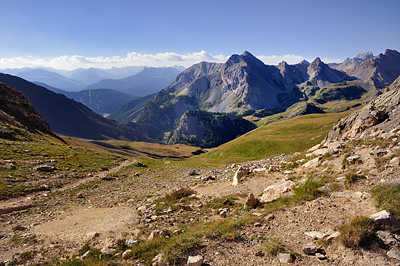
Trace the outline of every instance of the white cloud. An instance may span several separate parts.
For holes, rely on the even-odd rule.
[[[181,54],[170,52],[151,54],[143,54],[135,52],[130,52],[124,57],[117,56],[109,57],[87,57],[78,55],[68,56],[65,55],[52,58],[26,57],[0,58],[0,69],[10,68],[37,67],[49,67],[57,69],[61,69],[70,70],[78,68],[88,68],[92,67],[97,68],[105,68],[131,66],[151,66],[155,67],[180,65],[181,66],[188,67],[201,61],[216,62],[225,62],[228,58],[228,56],[220,55],[213,55],[205,51],[186,54]],[[280,56],[276,55],[268,56],[261,55],[256,57],[266,64],[271,65],[276,65],[285,60],[289,64],[295,64],[305,59],[304,57],[292,54],[293,55],[284,55]],[[324,58],[322,59],[325,63],[336,62],[340,62],[340,60]]]
[[[88,68],[92,67],[99,68],[105,68],[131,66],[152,66],[156,67],[165,66],[171,66],[178,65],[188,67],[194,64],[202,61],[217,62],[223,62],[228,58],[222,55],[213,55],[205,51],[204,51],[183,55],[169,52],[153,54],[144,54],[133,52],[127,54],[126,57],[115,56],[111,57],[88,57],[76,55],[70,56],[61,56],[53,58],[25,57],[5,58],[0,58],[0,69],[11,68],[34,67],[50,67],[58,69],[63,69],[70,70],[78,68]]]
[[[291,54],[293,55],[287,55],[279,56],[275,55],[269,56],[258,56],[256,57],[265,63],[265,64],[270,65],[276,65],[283,61],[285,61],[289,64],[295,64],[300,62],[305,59],[304,57]]]

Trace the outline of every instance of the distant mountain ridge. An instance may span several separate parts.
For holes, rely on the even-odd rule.
[[[111,89],[122,92],[128,94],[141,97],[150,94],[157,92],[165,87],[172,82],[181,71],[171,67],[159,68],[147,67],[142,70],[134,75],[129,76],[121,79],[104,79],[94,84],[85,87],[85,90],[94,89]]]
[[[109,89],[101,89],[85,90],[74,92],[61,90],[48,85],[43,83],[34,83],[40,86],[44,87],[54,92],[62,94],[74,100],[83,104],[100,115],[104,116],[112,113],[128,102],[138,98],[131,95],[126,94],[121,92]]]
[[[82,104],[66,97],[64,95],[58,94],[20,78],[15,76],[0,73],[0,82],[13,86],[17,90],[21,92],[28,98],[39,114],[43,116],[57,134],[90,139],[120,139],[138,141],[148,141],[149,139],[144,137],[132,128],[104,118],[94,112]]]

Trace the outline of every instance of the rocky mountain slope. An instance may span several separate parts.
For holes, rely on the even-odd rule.
[[[250,110],[265,110],[271,112],[281,112],[293,104],[314,95],[317,91],[333,84],[354,79],[343,72],[332,69],[318,58],[310,64],[305,61],[295,65],[289,65],[283,62],[277,66],[266,65],[246,50],[242,55],[232,55],[224,64],[202,62],[187,69],[176,77],[174,82],[161,91],[157,93],[152,102],[147,104],[140,112],[125,112],[134,115],[130,117],[135,123],[139,127],[149,136],[153,138],[162,139],[166,132],[173,130],[176,125],[175,120],[179,119],[186,111],[198,109],[210,112],[217,112],[227,113],[231,112],[244,113]],[[118,121],[127,121],[127,119],[118,117]],[[332,93],[332,99],[337,94]],[[204,132],[198,132],[200,136]]]
[[[36,112],[34,107],[30,103],[28,99],[20,92],[16,91],[15,89],[3,83],[0,83],[0,126],[1,124],[0,133],[0,138],[15,139],[18,134],[23,132],[18,131],[18,127],[33,133],[38,133],[40,132],[54,136],[55,134],[43,117]]]
[[[390,85],[400,74],[400,55],[399,51],[387,49],[385,52],[375,56],[370,52],[359,55],[352,59],[347,58],[343,63],[331,66],[339,70],[345,71],[348,75],[356,77],[360,80],[360,84],[366,89],[382,89]]]
[[[13,86],[17,90],[21,92],[28,98],[39,114],[43,116],[57,134],[92,139],[107,139],[112,138],[116,139],[137,140],[147,140],[141,134],[126,126],[121,125],[114,121],[106,119],[97,114],[82,104],[67,98],[61,94],[57,94],[42,87],[36,85],[21,78],[5,74],[0,74],[0,82]]]
[[[382,138],[386,139],[396,136],[396,132],[400,132],[400,76],[392,83],[388,89],[388,91],[369,103],[360,110],[353,113],[349,116],[341,120],[328,135],[326,141],[328,142],[340,140],[353,141],[363,141],[371,139],[377,139]]]
[[[98,82],[85,87],[85,90],[92,89],[111,89],[132,95],[141,97],[150,94],[152,94],[162,89],[172,82],[175,78],[181,71],[171,67],[160,68],[148,67],[150,68],[145,68],[137,74],[128,76],[121,79],[104,79]]]

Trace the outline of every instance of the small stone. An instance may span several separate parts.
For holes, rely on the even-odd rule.
[[[399,166],[400,164],[400,162],[399,157],[394,157],[394,158],[390,160],[389,164],[392,166]]]
[[[125,242],[126,246],[130,247],[134,247],[138,242],[137,240],[130,239],[126,239]]]
[[[397,260],[400,260],[400,252],[397,251],[393,249],[392,249],[388,251],[387,254],[388,256]]]
[[[274,219],[275,219],[275,215],[271,213],[269,214],[266,216],[265,216],[264,220],[266,221],[270,221]]]
[[[264,252],[260,250],[256,252],[255,255],[256,256],[261,257],[265,256]]]
[[[160,263],[162,261],[163,255],[164,254],[160,253],[159,254],[155,256],[152,260],[152,262],[154,262],[157,266],[157,263]]]
[[[86,251],[81,257],[81,258],[85,258],[89,256],[90,252],[90,250]]]
[[[122,257],[124,259],[128,258],[128,256],[129,258],[131,254],[131,250],[127,250],[123,252]]]
[[[203,264],[204,260],[203,256],[199,255],[195,256],[189,256],[187,262],[187,266],[201,266]]]
[[[194,176],[197,175],[196,171],[194,170],[192,170],[188,172],[189,177],[190,176]]]
[[[153,230],[150,234],[148,238],[148,240],[152,240],[157,237],[160,236],[160,231],[156,230]]]
[[[106,254],[100,254],[99,256],[99,260],[108,260],[112,258],[112,255],[108,253],[104,253]]]
[[[321,253],[315,253],[315,255],[319,260],[323,260],[327,259],[325,255]]]
[[[307,245],[305,248],[304,246],[303,252],[308,255],[314,255],[317,251],[318,248],[316,244],[311,244]]]
[[[308,236],[313,238],[314,239],[320,239],[326,237],[324,236],[328,236],[326,234],[316,231],[313,231],[309,232],[304,232],[304,234]]]
[[[289,253],[279,253],[277,256],[280,262],[283,263],[291,263],[292,261],[292,259]]]
[[[332,241],[340,236],[340,232],[338,231],[336,231],[334,232],[327,237],[326,239],[328,242],[332,242]]]
[[[92,240],[100,235],[98,234],[100,233],[94,232],[90,232],[86,234],[86,235],[87,240]]]

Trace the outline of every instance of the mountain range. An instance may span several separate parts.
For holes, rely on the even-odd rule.
[[[64,91],[76,91],[92,89],[111,89],[137,96],[143,96],[149,94],[154,93],[170,84],[175,77],[181,72],[182,67],[167,67],[151,68],[136,66],[105,69],[94,68],[84,69],[80,68],[72,71],[60,70],[50,68],[46,69],[42,68],[5,69],[0,72],[17,76],[35,83],[45,84],[50,87],[60,89]]]
[[[233,55],[224,63],[201,62],[190,67],[180,73],[176,68],[144,68],[134,75],[118,79],[104,79],[89,86],[87,90],[77,92],[63,91],[43,83],[39,86],[18,78],[2,74],[0,81],[13,86],[25,94],[36,108],[38,112],[44,116],[56,133],[86,138],[100,139],[111,138],[142,140],[154,139],[168,143],[183,143],[208,147],[228,141],[253,129],[254,125],[242,118],[249,115],[248,120],[252,121],[286,111],[282,116],[269,120],[283,119],[304,114],[328,112],[335,109],[338,104],[329,104],[333,102],[351,102],[343,107],[357,106],[377,96],[400,75],[400,53],[389,49],[375,57],[370,51],[338,64],[326,64],[318,57],[310,63],[305,61],[292,65],[283,62],[275,66],[265,64],[247,51],[240,55]],[[69,77],[78,77],[84,73],[88,74],[87,80],[106,74],[94,69],[80,70],[73,73],[69,71]],[[81,102],[102,115],[111,113],[110,118],[127,125],[120,125],[114,121],[105,119],[76,101]],[[46,74],[45,70],[30,71],[30,76]],[[59,74],[54,73],[47,76],[57,78]],[[137,98],[133,96],[134,92],[142,97]],[[76,100],[68,99],[59,92]],[[43,87],[57,92],[53,93]]]
[[[66,97],[62,94],[58,94],[47,89],[15,76],[0,73],[0,82],[8,85],[23,93],[24,95],[35,108],[38,113],[43,116],[57,134],[89,139],[121,139],[133,141],[150,141],[132,128],[102,117],[84,105]]]
[[[318,57],[309,64],[306,60],[292,66],[284,62],[276,66],[266,65],[247,51],[240,55],[233,55],[224,63],[215,63],[201,62],[190,67],[177,76],[171,84],[156,94],[152,100],[140,108],[133,104],[127,103],[124,107],[124,111],[117,110],[111,117],[116,120],[124,123],[131,121],[147,136],[161,140],[168,141],[170,134],[175,134],[174,139],[180,139],[176,135],[177,126],[181,118],[186,112],[197,109],[213,113],[235,113],[241,115],[260,113],[272,114],[284,111],[293,104],[302,101],[324,104],[329,102],[341,100],[350,101],[360,99],[369,91],[376,90],[376,96],[385,84],[390,84],[400,73],[400,54],[393,50],[386,50],[384,54],[374,56],[370,53],[359,55],[340,64],[332,65],[326,64]],[[182,136],[189,137],[201,136],[204,132],[192,133],[185,132]],[[322,111],[319,107],[306,109],[313,110]],[[128,105],[132,107],[130,111]]]

